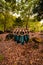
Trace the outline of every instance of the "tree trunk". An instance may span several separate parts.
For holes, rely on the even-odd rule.
[[[26,24],[26,29],[28,29],[28,21]]]

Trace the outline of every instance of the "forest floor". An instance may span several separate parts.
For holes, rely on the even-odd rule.
[[[0,42],[0,65],[43,65],[43,41],[43,37],[40,36],[39,33],[36,32],[36,33],[31,34],[30,32],[30,37],[31,39],[33,35],[34,36],[39,37],[41,38],[42,42],[42,43],[40,43],[38,44],[38,48],[35,48],[33,47],[35,43],[33,41],[29,41],[26,45],[26,42],[24,45],[18,44],[12,40],[7,41],[6,39],[5,41],[5,36],[8,34],[0,34],[0,39],[1,37]],[[32,36],[31,36],[31,35],[32,35]]]

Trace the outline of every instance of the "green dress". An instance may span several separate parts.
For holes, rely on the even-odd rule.
[[[19,41],[20,37],[18,34],[16,38],[18,44],[19,42],[20,44],[20,39]]]
[[[26,35],[24,35],[25,42],[27,43],[29,39],[29,37],[26,33]]]
[[[20,43],[23,44],[24,44],[24,34],[25,33],[21,32],[20,39]]]
[[[14,40],[15,41],[16,41],[16,37],[17,37],[16,31],[15,30],[13,38]]]

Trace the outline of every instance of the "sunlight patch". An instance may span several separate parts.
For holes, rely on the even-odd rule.
[[[39,22],[42,24],[43,24],[43,19]]]

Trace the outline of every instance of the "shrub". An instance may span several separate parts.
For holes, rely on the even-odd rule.
[[[34,37],[33,39],[32,37],[32,41],[34,41],[36,43],[41,43],[42,42],[40,38],[38,38]]]
[[[6,35],[6,40],[10,40],[14,38],[12,37],[15,35],[8,33],[10,34]]]
[[[4,32],[0,30],[0,34],[3,34]]]

